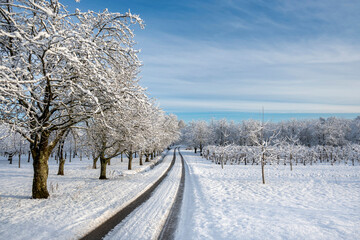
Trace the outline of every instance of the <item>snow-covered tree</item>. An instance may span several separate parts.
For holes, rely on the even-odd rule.
[[[200,151],[200,155],[202,155],[203,147],[207,145],[209,141],[210,135],[211,133],[208,125],[207,122],[203,121],[193,121],[188,124],[187,129],[186,136],[188,145],[193,147],[195,151],[196,154],[197,150],[198,147]]]
[[[133,33],[129,25],[136,22],[142,25],[141,18],[130,13],[122,14],[105,11],[99,13],[77,11],[71,15],[58,0],[6,0],[0,2],[0,20],[1,24],[0,39],[0,106],[0,121],[10,125],[13,131],[17,132],[29,141],[33,159],[34,173],[32,193],[32,198],[47,198],[49,194],[47,189],[48,161],[49,155],[70,127],[93,117],[102,115],[114,105],[120,105],[128,89],[126,84],[134,78],[138,70],[139,63],[134,48]]]
[[[357,144],[360,144],[360,116],[354,119],[354,120],[350,122],[349,127],[349,131],[348,131],[346,136],[347,140]]]

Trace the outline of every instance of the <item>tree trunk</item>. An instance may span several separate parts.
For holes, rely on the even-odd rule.
[[[133,153],[131,152],[129,152],[128,157],[128,170],[131,170],[132,168]]]
[[[292,153],[290,153],[290,169],[292,172]]]
[[[141,151],[139,154],[139,165],[142,166],[143,164],[142,158],[143,154]]]
[[[100,157],[100,162],[101,166],[100,171],[100,175],[99,179],[107,179],[106,174],[106,170],[107,162],[106,158],[102,157]]]
[[[28,162],[30,162],[30,160],[31,152],[29,150],[28,155]]]
[[[200,156],[204,155],[202,154],[203,148],[202,144],[201,143],[200,146]]]
[[[64,140],[60,140],[58,144],[59,144],[58,154],[56,155],[58,155],[59,163],[58,174],[56,175],[64,175],[64,168],[65,160],[63,152],[64,142]]]
[[[121,162],[123,162],[123,153],[121,153]]]
[[[145,162],[149,162],[150,161],[149,158],[149,154],[145,154],[146,157]]]
[[[33,163],[33,167],[34,173],[32,189],[32,198],[37,199],[49,198],[49,193],[47,189],[48,167],[48,160],[50,155],[50,151],[45,147],[43,148],[33,149],[32,151]]]
[[[13,156],[14,154],[13,153],[9,153],[8,158],[9,164],[12,164]]]
[[[97,169],[97,161],[99,157],[95,157],[97,158],[93,158],[93,164],[92,169]]]
[[[264,172],[265,158],[265,153],[263,153],[262,156],[261,161],[262,175],[262,183],[265,184],[265,177]]]
[[[194,153],[197,153],[197,148],[195,146],[194,150]]]
[[[63,158],[62,156],[58,159],[60,159],[59,162],[59,166],[57,175],[64,175],[64,168],[65,162],[65,158]]]

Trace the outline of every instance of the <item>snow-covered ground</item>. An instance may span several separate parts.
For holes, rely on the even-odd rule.
[[[186,164],[185,192],[181,215],[180,225],[177,232],[177,239],[297,239],[359,239],[360,233],[360,166],[334,166],[328,165],[294,166],[294,171],[290,171],[289,166],[265,166],[266,184],[261,184],[261,166],[227,165],[222,170],[220,166],[213,163],[182,149]]]
[[[137,159],[133,160],[133,170],[127,171],[127,158],[121,163],[120,158],[112,159],[111,165],[106,167],[109,180],[99,180],[99,170],[92,169],[92,161],[86,160],[73,159],[71,163],[65,162],[65,176],[57,176],[57,163],[53,160],[49,160],[49,170],[48,187],[51,197],[45,200],[37,200],[31,199],[32,175],[33,175],[32,164],[23,160],[21,168],[17,167],[17,158],[14,158],[14,162],[11,166],[5,158],[0,158],[0,239],[77,239],[106,220],[143,192],[163,174],[169,166],[172,159],[172,151],[169,151],[163,162],[148,172],[149,165],[154,163],[145,163],[141,168]]]
[[[291,173],[289,166],[265,166],[266,184],[261,183],[261,166],[228,165],[221,167],[194,154],[190,151],[181,150],[186,162],[185,190],[179,225],[176,235],[176,239],[356,239],[360,236],[360,166],[329,165],[295,166]],[[48,200],[30,200],[32,180],[32,165],[23,161],[21,169],[17,168],[17,159],[11,166],[3,157],[0,161],[0,239],[77,239],[107,219],[144,191],[164,173],[170,164],[173,155],[171,150],[163,162],[150,171],[143,171],[149,166],[139,167],[136,158],[133,165],[136,170],[127,171],[127,160],[114,159],[108,167],[109,180],[103,181],[99,180],[99,170],[91,169],[91,161],[77,159],[65,164],[65,176],[57,176],[57,166],[54,160],[50,160],[50,170],[48,183],[51,196]],[[133,212],[108,235],[108,239],[147,239],[156,238],[168,213],[179,185],[181,166],[179,156],[173,169],[155,191],[150,199]]]

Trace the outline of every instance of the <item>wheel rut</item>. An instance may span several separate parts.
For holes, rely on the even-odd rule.
[[[123,220],[133,211],[142,204],[149,199],[154,191],[162,182],[169,173],[173,167],[175,163],[176,157],[176,149],[174,149],[173,157],[172,161],[170,165],[166,171],[151,187],[142,194],[135,199],[129,204],[121,210],[100,225],[84,236],[79,239],[84,240],[98,240],[104,237]]]
[[[175,234],[179,221],[180,212],[182,204],[184,192],[185,182],[185,172],[184,159],[180,151],[180,148],[178,148],[178,151],[181,158],[182,165],[182,169],[180,183],[175,199],[175,200],[165,223],[161,232],[158,238],[158,240],[166,240],[173,239],[175,238]]]

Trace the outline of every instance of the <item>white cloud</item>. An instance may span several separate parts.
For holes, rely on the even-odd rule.
[[[255,2],[215,0],[209,2],[193,1],[188,7],[201,8],[206,13],[198,18],[205,21],[194,24],[204,29],[194,29],[194,34],[181,34],[175,31],[165,33],[158,29],[141,39],[143,51],[141,57],[144,62],[142,83],[149,88],[149,92],[160,100],[162,107],[182,108],[186,109],[197,105],[210,109],[214,106],[228,108],[256,109],[259,102],[263,105],[269,103],[268,107],[277,111],[293,111],[294,107],[300,112],[326,112],[330,111],[341,112],[359,112],[360,100],[360,47],[357,40],[360,36],[355,34],[351,27],[360,26],[359,15],[354,13],[360,8],[360,4],[352,6],[335,1],[280,1],[273,5],[267,1],[257,0],[255,4],[267,10],[255,11],[251,5]],[[199,37],[198,31],[207,35],[209,27],[214,28],[209,35]],[[182,25],[187,16],[177,20],[178,25]],[[331,34],[334,29],[340,31]],[[279,16],[271,16],[279,12]],[[180,105],[180,99],[185,103]],[[221,104],[224,100],[228,104]],[[339,12],[333,13],[336,8]]]
[[[360,113],[360,106],[352,105],[338,105],[324,104],[302,103],[289,103],[281,102],[259,101],[260,102],[252,101],[235,101],[227,100],[229,101],[210,100],[212,99],[204,100],[200,100],[172,99],[168,99],[165,101],[160,100],[161,106],[172,110],[175,112],[178,111],[182,111],[183,109],[187,109],[187,111],[196,111],[200,112],[213,111],[228,111],[251,112],[256,112],[260,111],[263,107],[268,112],[281,112],[304,113]]]
[[[336,41],[324,41],[316,40],[309,42],[289,43],[285,42],[272,45],[263,43],[258,45],[252,44],[245,46],[215,46],[211,43],[190,41],[176,37],[167,37],[171,39],[163,38],[163,42],[156,42],[163,47],[159,49],[156,55],[143,55],[145,64],[142,75],[144,75],[144,84],[149,86],[151,93],[159,98],[166,107],[166,101],[173,101],[168,97],[161,99],[165,95],[173,95],[178,97],[183,94],[185,102],[188,96],[205,101],[213,96],[218,99],[225,98],[230,98],[234,100],[257,99],[269,101],[284,102],[281,108],[285,111],[285,106],[289,106],[289,112],[292,108],[285,102],[304,102],[308,105],[298,105],[297,109],[301,111],[300,106],[304,107],[302,111],[316,110],[310,107],[309,103],[317,104],[321,103],[327,106],[341,104],[349,105],[360,103],[360,95],[357,91],[360,87],[360,46],[343,43]],[[340,111],[341,107],[334,107],[334,111]],[[346,108],[346,112],[351,110],[355,108]]]

